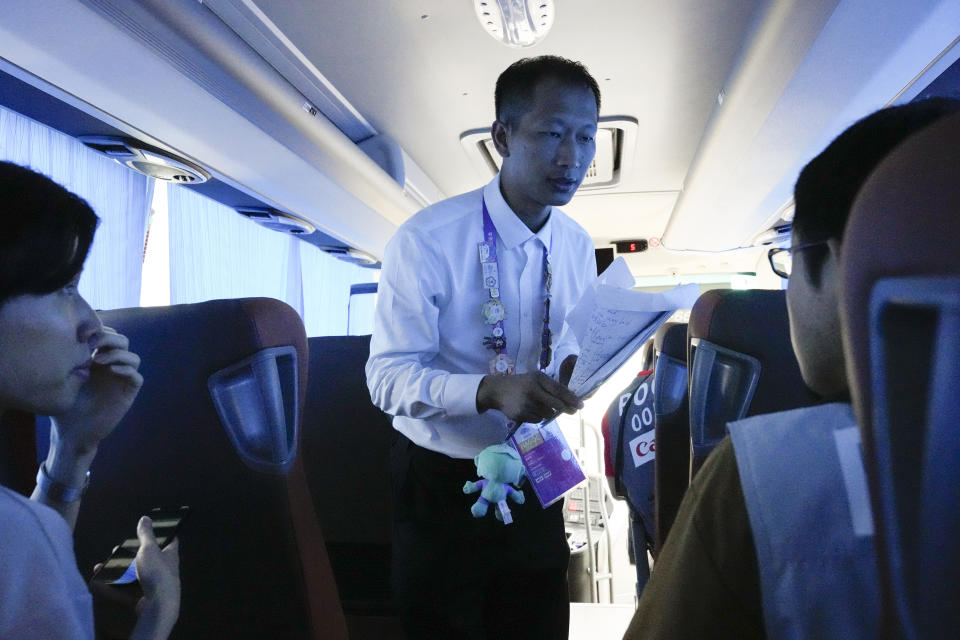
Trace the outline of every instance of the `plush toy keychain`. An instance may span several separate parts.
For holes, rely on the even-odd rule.
[[[525,500],[524,493],[509,484],[519,484],[525,473],[523,464],[517,451],[505,443],[488,446],[475,457],[477,473],[482,479],[476,482],[467,481],[462,489],[465,494],[481,492],[480,496],[471,508],[471,512],[477,519],[487,514],[489,503],[495,503],[498,509],[495,516],[506,524],[513,523],[507,503],[508,498],[518,504],[523,504]]]

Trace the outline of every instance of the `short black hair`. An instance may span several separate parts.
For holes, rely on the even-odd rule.
[[[506,123],[513,114],[507,114],[511,110],[524,108],[531,99],[534,90],[538,83],[548,78],[572,85],[579,85],[590,89],[594,96],[599,115],[601,103],[600,90],[596,81],[582,63],[551,55],[524,58],[515,62],[500,74],[495,87],[495,105],[496,119]]]
[[[67,285],[81,270],[94,236],[98,219],[87,202],[41,174],[9,162],[0,162],[0,269],[0,306],[11,297],[26,294],[40,295],[53,292]]]
[[[794,191],[795,211],[791,231],[805,243],[834,239],[840,241],[855,198],[864,182],[885,157],[908,137],[943,117],[960,110],[960,101],[944,98],[932,98],[880,110],[860,120],[843,132],[822,152],[806,165],[799,175]],[[825,256],[825,246],[807,249],[805,262],[811,281],[819,287],[820,267]]]

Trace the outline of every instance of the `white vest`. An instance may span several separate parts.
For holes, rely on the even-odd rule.
[[[872,515],[856,422],[850,404],[835,403],[754,417],[729,424],[758,560],[766,632],[770,639],[877,638],[879,597]]]

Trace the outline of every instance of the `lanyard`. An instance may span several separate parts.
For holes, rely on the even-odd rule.
[[[500,272],[496,244],[496,230],[483,198],[482,204],[484,240],[478,246],[483,284],[489,295],[488,299],[484,301],[481,311],[486,324],[491,325],[491,336],[485,337],[483,341],[484,346],[495,353],[490,364],[490,373],[496,375],[509,375],[514,373],[515,365],[506,352],[507,344],[503,321],[506,315],[506,309],[500,297]],[[550,259],[553,238],[551,233],[550,249],[545,247],[543,258],[543,275],[545,290],[543,325],[541,335],[541,349],[539,367],[543,371],[550,364],[552,356],[552,336],[549,325],[552,278]]]

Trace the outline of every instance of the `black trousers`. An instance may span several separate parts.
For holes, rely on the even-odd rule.
[[[474,461],[456,459],[419,447],[398,433],[390,455],[395,504],[393,540],[393,587],[407,639],[490,639],[547,640],[568,638],[569,600],[566,574],[570,555],[562,517],[562,501],[543,510],[528,483],[521,485],[527,500],[524,505],[509,503],[514,522],[508,526],[494,519],[494,504],[485,518],[473,518],[469,508],[480,494],[464,495],[461,489],[467,480],[476,480]]]

